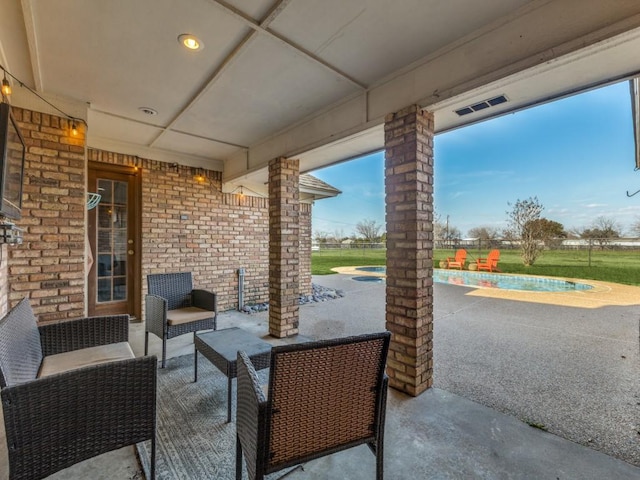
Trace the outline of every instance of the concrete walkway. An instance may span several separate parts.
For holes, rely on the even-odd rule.
[[[434,345],[435,387],[415,399],[391,389],[388,402],[385,451],[385,479],[394,479],[623,479],[640,480],[640,450],[639,333],[640,293],[637,305],[586,308],[491,297],[465,287],[436,284],[434,305],[435,327]],[[300,334],[319,339],[384,330],[385,284],[355,282],[348,275],[314,276],[314,283],[345,290],[345,298],[300,307]],[[294,471],[288,479],[374,479],[374,458],[365,446],[308,463],[303,471]],[[99,457],[51,477],[57,479],[88,478],[137,479],[137,464],[131,447]],[[220,314],[220,328],[239,326],[261,336],[267,336],[267,313],[248,315],[233,311]],[[169,341],[170,356],[193,353],[190,334]],[[142,353],[143,325],[132,324],[131,342],[137,355]],[[152,353],[160,353],[160,340],[151,337]]]
[[[476,289],[435,283],[434,288],[434,386],[510,415],[526,423],[540,427],[565,438],[640,466],[640,362],[639,355],[640,321],[640,287],[621,287],[622,296],[603,297],[597,300],[610,305],[594,309],[589,301],[587,308],[540,302],[541,296],[535,293],[521,293],[518,300],[498,298],[494,289]],[[346,291],[345,298],[313,305],[303,310],[300,328],[301,334],[322,338],[384,329],[384,284],[357,282],[347,275],[314,277],[314,282]],[[637,305],[620,306],[634,292]],[[566,295],[567,303],[573,306],[575,295]]]

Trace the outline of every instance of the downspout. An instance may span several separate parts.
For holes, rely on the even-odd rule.
[[[242,311],[244,304],[244,284],[245,268],[239,268],[238,271],[238,311]]]

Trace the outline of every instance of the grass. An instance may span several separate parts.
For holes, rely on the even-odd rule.
[[[596,280],[640,286],[640,250],[592,250],[590,264],[588,250],[551,250],[543,252],[534,265],[529,267],[523,266],[519,250],[501,250],[501,259],[498,266],[504,273],[511,273]],[[374,265],[386,265],[386,249],[338,249],[336,250],[324,250],[312,252],[312,274],[321,275],[334,273],[331,268],[341,266]],[[439,260],[454,256],[455,250],[434,250],[434,266],[438,267]],[[472,262],[481,255],[486,257],[487,251],[469,250],[467,260]]]
[[[336,273],[330,269],[343,266],[380,265],[384,266],[386,263],[386,249],[336,249],[334,250],[323,250],[312,252],[312,274],[319,275],[333,274]]]

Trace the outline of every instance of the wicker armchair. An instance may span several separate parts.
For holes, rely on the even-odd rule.
[[[339,339],[273,347],[271,355],[271,365],[267,399],[261,390],[254,368],[244,352],[239,351],[237,365],[236,480],[242,479],[242,459],[244,454],[249,480],[262,480],[265,475],[361,444],[367,444],[376,457],[376,479],[383,480],[383,442],[388,378],[384,372],[390,337],[390,332],[379,333]]]
[[[14,480],[32,480],[41,479],[81,461],[106,452],[147,440],[152,441],[151,478],[155,476],[156,386],[157,359],[153,357],[134,358],[128,342],[128,315],[87,318],[38,326],[28,300],[24,299],[0,321],[0,386],[9,461],[9,479]]]
[[[166,366],[166,343],[168,339],[187,333],[194,333],[201,330],[217,329],[217,297],[215,293],[197,289],[193,289],[192,277],[190,271],[180,273],[154,274],[147,275],[148,293],[145,298],[145,356],[148,351],[148,339],[150,332],[162,339],[162,369]]]

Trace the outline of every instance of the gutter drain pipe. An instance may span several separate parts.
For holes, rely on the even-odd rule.
[[[242,311],[244,304],[244,284],[245,268],[239,268],[238,271],[238,311]]]

